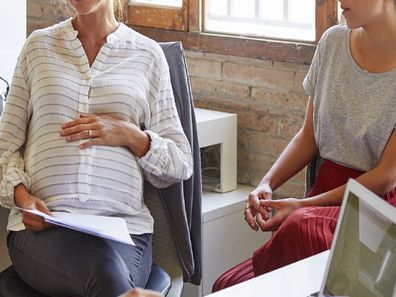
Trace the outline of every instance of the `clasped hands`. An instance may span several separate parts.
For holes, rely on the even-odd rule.
[[[244,216],[245,220],[252,230],[258,231],[259,227],[263,231],[275,231],[290,213],[301,207],[301,200],[294,198],[286,198],[278,200],[272,200],[272,189],[268,184],[262,183],[254,190],[249,194],[244,211]]]

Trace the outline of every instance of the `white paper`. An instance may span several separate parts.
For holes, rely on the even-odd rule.
[[[44,218],[46,222],[59,226],[75,230],[81,232],[100,237],[120,242],[131,245],[135,245],[130,237],[125,220],[121,218],[92,215],[75,214],[62,212],[52,212],[52,217],[36,209],[23,209],[19,208],[19,209],[39,216]]]

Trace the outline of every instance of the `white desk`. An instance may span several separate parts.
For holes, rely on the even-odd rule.
[[[315,292],[319,291],[324,274],[329,253],[329,250],[279,269],[258,277],[234,286],[206,296],[209,297],[244,297],[250,296],[281,297],[306,297]]]

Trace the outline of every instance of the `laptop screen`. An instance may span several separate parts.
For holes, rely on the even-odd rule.
[[[323,296],[375,297],[396,297],[396,289],[395,285],[396,277],[396,231],[395,218],[384,216],[380,209],[370,205],[351,191],[349,191],[341,223],[339,227],[335,244],[333,248],[327,276],[323,290]],[[367,197],[371,199],[377,199],[378,203],[383,203],[374,195]],[[384,203],[380,205],[390,209]]]

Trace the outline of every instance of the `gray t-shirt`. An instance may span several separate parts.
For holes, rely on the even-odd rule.
[[[310,69],[303,83],[305,90],[313,98],[314,112],[313,116],[315,140],[321,156],[326,159],[351,168],[367,171],[375,167],[378,163],[387,142],[396,125],[396,69],[385,73],[378,74],[366,72],[358,66],[351,55],[349,39],[350,31],[345,25],[337,25],[326,31],[318,44]]]

